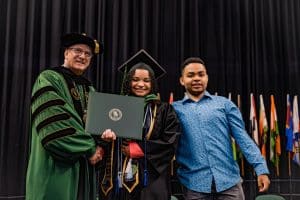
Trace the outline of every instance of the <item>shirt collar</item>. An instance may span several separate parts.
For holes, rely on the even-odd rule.
[[[190,98],[186,92],[185,95],[183,99],[182,98],[182,103],[189,102],[195,102],[191,99]],[[205,91],[203,96],[198,102],[204,98],[208,98],[212,99],[212,95],[207,91]]]

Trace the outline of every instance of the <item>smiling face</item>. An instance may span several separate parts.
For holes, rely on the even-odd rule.
[[[145,69],[136,69],[135,72],[132,77],[131,80],[130,87],[131,85],[131,92],[136,96],[144,97],[145,96],[151,93],[151,79],[149,73],[149,71]]]
[[[191,63],[187,65],[186,65],[182,72],[182,74],[180,78],[180,81],[181,85],[185,87],[186,91],[192,99],[197,100],[201,99],[207,87],[208,80],[208,76],[204,65],[199,63]]]
[[[92,55],[93,55],[91,49],[88,45],[82,44],[76,44],[67,48],[64,53],[64,62],[63,66],[70,69],[71,71],[77,75],[82,75],[89,66],[91,61]]]

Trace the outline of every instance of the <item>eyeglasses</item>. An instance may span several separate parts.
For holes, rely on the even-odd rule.
[[[94,55],[92,53],[88,51],[84,51],[83,49],[79,48],[68,48],[70,49],[77,55],[81,56],[83,53],[85,57],[90,58]]]

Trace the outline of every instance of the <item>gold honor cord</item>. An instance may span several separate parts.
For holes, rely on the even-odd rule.
[[[103,179],[101,183],[101,189],[103,193],[104,193],[106,197],[108,193],[113,187],[112,172],[113,160],[114,150],[114,146],[115,142],[113,141],[112,140],[111,151],[111,155],[107,157],[107,160],[105,169],[105,173]]]
[[[123,170],[122,177],[122,183],[125,188],[126,188],[129,193],[131,193],[134,189],[139,183],[139,172],[138,170],[139,166],[137,162],[136,164],[136,169],[132,170],[134,171],[133,175],[134,177],[132,181],[127,181],[125,180],[125,176],[126,166],[128,165],[129,159],[130,158],[126,157],[123,163],[123,167],[122,172]],[[148,141],[150,137],[151,137],[155,121],[157,112],[157,105],[155,104],[154,108],[153,115],[151,118],[150,127],[148,133],[146,134],[146,138]],[[135,164],[136,163],[133,163],[133,167]],[[146,152],[145,153],[146,155]]]
[[[155,120],[156,119],[157,109],[157,105],[155,104],[154,108],[153,117],[151,119],[150,127],[148,133],[146,135],[146,139],[149,140],[152,134],[153,129]]]

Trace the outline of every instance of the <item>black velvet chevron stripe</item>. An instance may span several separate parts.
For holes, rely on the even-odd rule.
[[[56,139],[70,135],[74,134],[77,131],[73,128],[68,128],[64,129],[54,132],[47,136],[43,139],[42,140],[42,145],[44,146],[49,142]]]
[[[40,89],[35,92],[31,99],[31,103],[32,103],[40,96],[44,93],[49,91],[53,91],[56,92],[55,88],[51,86],[48,86],[44,87]]]
[[[70,114],[70,118],[71,117],[79,123],[77,124],[82,124],[82,120],[80,119],[78,119],[77,115],[75,115],[71,113],[68,114]]]
[[[51,123],[63,120],[66,120],[70,118],[70,114],[69,116],[67,113],[63,113],[61,114],[55,115],[48,118],[44,120],[37,125],[37,128],[36,128],[38,132],[44,127]]]
[[[41,105],[32,113],[32,118],[31,116],[32,122],[34,121],[36,116],[42,111],[47,108],[52,106],[63,105],[66,103],[63,100],[59,99],[54,99],[56,100],[51,100]]]

